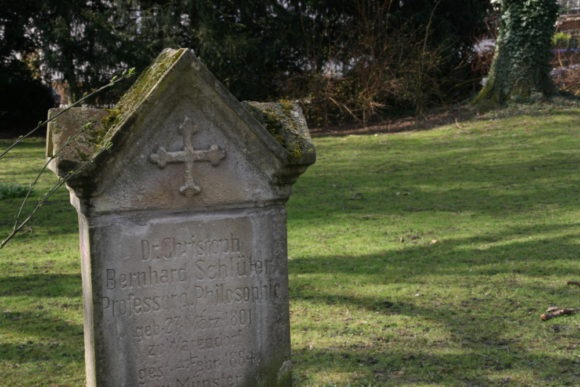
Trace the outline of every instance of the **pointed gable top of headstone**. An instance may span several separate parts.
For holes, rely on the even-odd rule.
[[[50,123],[46,155],[51,158],[51,169],[68,180],[67,184],[79,198],[90,198],[96,211],[191,207],[233,203],[286,200],[290,193],[290,186],[307,167],[315,161],[315,153],[302,112],[298,106],[290,102],[276,103],[238,102],[189,49],[168,49],[163,51],[111,110],[75,108],[61,115]],[[60,110],[53,110],[50,115],[55,116]]]
[[[285,204],[295,179],[316,159],[302,111],[292,103],[238,102],[212,75],[190,49],[165,50],[111,110],[82,108],[52,111],[46,150],[51,169],[66,180],[79,220],[84,309],[85,354],[87,385],[291,386],[291,375],[286,216]]]

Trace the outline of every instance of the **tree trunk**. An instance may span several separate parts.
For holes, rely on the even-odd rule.
[[[558,6],[556,0],[501,0],[501,17],[499,30],[493,62],[488,75],[488,80],[474,101],[475,105],[483,108],[499,106],[512,99],[528,99],[535,93],[541,93],[545,98],[555,93],[555,88],[550,77],[551,39],[553,35],[558,14]]]

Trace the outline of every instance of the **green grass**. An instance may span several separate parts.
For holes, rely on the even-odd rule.
[[[580,307],[580,288],[565,285],[567,280],[580,280],[580,106],[574,104],[564,107],[533,105],[463,123],[420,132],[316,139],[318,161],[296,183],[288,208],[292,338],[295,386],[454,385],[572,386],[580,384],[580,314],[542,322],[539,317],[548,306]],[[80,385],[84,384],[81,293],[76,217],[64,190],[51,200],[27,230],[0,252],[0,385]],[[25,185],[42,162],[43,143],[37,139],[26,142],[12,158],[0,161],[0,183]],[[7,232],[19,198],[0,199],[0,231]],[[35,198],[55,179],[47,175],[35,192]]]
[[[83,351],[81,287],[77,224],[75,211],[68,202],[68,192],[63,189],[54,196],[23,231],[4,248],[0,250],[0,376],[0,386],[71,386],[84,384],[84,355]],[[27,187],[44,163],[44,140],[34,139],[21,144],[16,151],[0,161],[0,184]],[[12,226],[14,216],[23,198],[8,196],[0,201],[0,238],[4,239]],[[34,190],[33,199],[38,200],[41,195],[57,179],[50,172],[39,181],[39,186]],[[10,144],[9,140],[1,140],[0,151]]]

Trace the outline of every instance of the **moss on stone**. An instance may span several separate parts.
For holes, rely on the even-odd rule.
[[[108,110],[109,114],[101,121],[102,125],[105,130],[105,132],[107,131],[114,126],[118,121],[121,114],[119,109],[114,108]]]
[[[299,106],[295,103],[290,101],[285,100],[277,103],[264,103],[249,101],[242,102],[253,116],[264,126],[277,142],[285,148],[289,153],[290,159],[296,161],[300,160],[305,154],[314,152],[314,147],[311,141],[306,124]]]
[[[186,49],[182,48],[177,50],[171,49],[165,49],[156,59],[138,78],[128,92],[123,95],[114,108],[110,110],[110,114],[103,120],[103,126],[107,133],[104,137],[110,138],[114,132],[115,128],[134,112],[137,107],[142,103],[155,85],[174,63],[179,59]]]
[[[248,102],[244,103],[250,112],[288,152],[290,161],[297,161],[307,154],[314,154],[314,148],[309,135],[307,126],[300,108],[296,103],[288,100],[283,100],[276,103],[268,103]],[[156,59],[139,77],[130,89],[109,112],[109,113],[101,122],[103,128],[98,137],[99,144],[110,144],[113,137],[123,123],[133,115],[135,111],[146,99],[151,91],[172,66],[177,62],[187,49],[166,49]],[[109,146],[103,145],[97,148],[103,149]]]

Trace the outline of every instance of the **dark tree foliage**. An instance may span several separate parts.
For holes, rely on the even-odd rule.
[[[484,19],[489,7],[489,0],[468,0],[459,2],[452,0],[351,0],[347,1],[309,0],[288,0],[290,7],[297,15],[303,39],[300,47],[307,64],[302,82],[294,82],[298,89],[312,96],[314,113],[322,126],[333,121],[356,118],[364,123],[385,114],[396,114],[402,111],[421,111],[432,104],[463,98],[472,91],[478,80],[471,71],[470,62],[474,59],[473,43],[485,30]],[[336,71],[340,77],[329,77],[329,72]]]
[[[31,21],[40,14],[41,1],[29,0],[31,1],[0,1],[0,134],[19,134],[11,131],[17,128],[30,129],[45,118],[47,109],[54,106],[55,101],[49,88],[38,79],[38,72],[33,66],[18,58],[17,53],[23,53],[23,59],[30,61],[34,58],[30,54],[34,52],[36,46],[33,37],[30,33]]]
[[[28,68],[21,61],[12,61],[8,64],[4,65],[0,68],[0,135],[13,135],[20,134],[34,127],[45,119],[47,110],[55,105],[55,100],[49,88],[37,79],[33,78]]]
[[[295,48],[300,35],[296,30],[292,14],[276,0],[239,1],[229,0],[203,0],[196,2],[197,18],[193,27],[196,32],[192,45],[208,65],[238,98],[245,99],[265,99],[278,97],[280,92],[280,83],[293,74],[300,70],[300,58],[303,54]]]
[[[41,1],[34,0],[26,1],[13,1],[1,0],[0,5],[0,61],[5,64],[14,58],[14,53],[18,51],[25,52],[31,52],[35,47],[30,35],[27,31],[30,25],[30,19],[36,17],[39,12]]]
[[[5,37],[0,45],[0,62],[5,63],[17,54],[46,81],[62,78],[67,84],[74,99],[109,80],[115,73],[130,67],[142,70],[164,47],[191,47],[239,99],[299,98],[308,102],[307,106],[319,124],[346,119],[368,120],[401,109],[421,110],[426,106],[463,95],[476,80],[469,71],[473,39],[482,33],[489,0],[300,0],[69,0],[29,0],[10,3],[7,12],[0,17],[0,31]],[[116,94],[103,95],[93,103],[104,104],[112,102],[123,90],[116,90]]]

